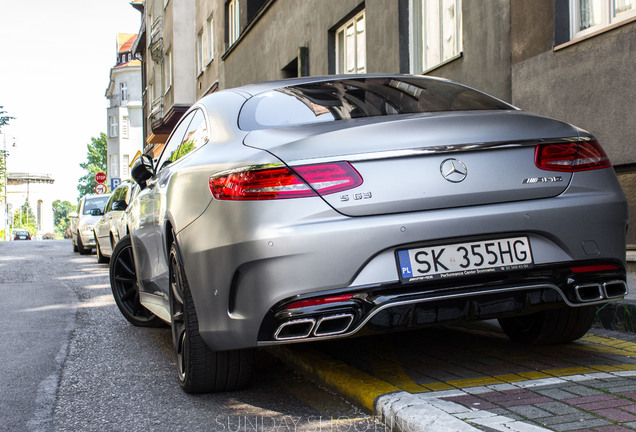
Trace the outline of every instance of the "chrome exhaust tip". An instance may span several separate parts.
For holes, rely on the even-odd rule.
[[[591,283],[587,284],[577,285],[574,288],[577,300],[581,302],[590,302],[602,300],[604,298],[603,289],[599,283]]]
[[[301,319],[288,321],[279,326],[274,335],[274,339],[278,341],[301,339],[308,337],[314,328],[316,321],[312,318],[305,319]]]
[[[345,333],[354,320],[354,316],[351,314],[339,314],[337,315],[333,315],[321,317],[318,322],[313,333],[313,335],[317,337],[324,336],[329,336]]]
[[[605,297],[610,298],[622,298],[628,293],[628,289],[627,285],[625,281],[619,280],[604,282],[602,286]]]

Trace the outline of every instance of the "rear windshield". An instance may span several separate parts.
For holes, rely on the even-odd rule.
[[[411,77],[402,78],[362,78],[338,80],[280,88],[260,94],[248,100],[240,112],[239,125],[243,130],[252,130],[365,117],[448,111],[483,110],[510,110],[514,107],[478,91],[453,83],[431,79]]]
[[[99,197],[91,198],[87,198],[85,204],[83,211],[83,215],[89,215],[93,209],[98,209],[102,211],[104,210],[106,203],[111,195],[105,195]]]

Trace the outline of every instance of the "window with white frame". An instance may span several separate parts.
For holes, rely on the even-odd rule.
[[[228,42],[230,46],[239,38],[240,32],[240,5],[239,0],[230,0],[227,5],[228,25]]]
[[[129,138],[129,118],[127,115],[123,115],[125,116],[122,116],[121,129],[121,134],[122,138]]]
[[[411,72],[419,74],[438,66],[460,55],[462,48],[462,31],[461,0],[411,0],[411,66]]]
[[[168,91],[172,85],[172,53],[169,49],[164,56],[163,67],[164,89],[164,93]]]
[[[204,41],[203,28],[197,33],[196,44],[196,69],[197,73],[204,71]]]
[[[119,178],[119,159],[117,154],[111,154],[110,157],[110,161],[109,172],[110,178]]]
[[[636,16],[636,0],[570,0],[570,19],[571,37],[572,39],[586,35],[623,20]]]
[[[348,21],[336,31],[336,73],[342,74],[357,73],[366,73],[366,33],[365,12],[364,10]]]
[[[214,22],[212,14],[208,19],[206,23],[206,50],[205,55],[206,63],[211,62],[214,58]]]
[[[123,101],[127,101],[128,99],[128,94],[127,83],[123,82],[121,83],[120,84],[120,90],[121,100]]]
[[[118,137],[118,117],[116,116],[109,116],[109,136],[112,138]]]
[[[130,165],[129,156],[128,154],[124,154],[123,156],[122,154],[122,177],[125,178],[130,178]]]

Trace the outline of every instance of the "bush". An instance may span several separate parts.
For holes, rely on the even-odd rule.
[[[55,238],[54,234],[49,232],[50,233],[45,233],[42,237],[43,240],[54,240]]]

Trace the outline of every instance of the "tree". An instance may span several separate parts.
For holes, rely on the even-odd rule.
[[[14,117],[8,116],[6,111],[3,111],[3,106],[0,106],[0,127],[7,125],[8,125],[9,121],[13,119],[14,119]]]
[[[69,226],[68,214],[75,209],[74,205],[67,201],[56,200],[52,203],[54,218],[55,232],[59,237],[64,235],[64,233]]]
[[[14,228],[21,228],[26,229],[33,235],[37,234],[37,229],[36,218],[27,199],[24,203],[20,208],[19,211],[14,212],[13,219],[13,224]]]
[[[88,153],[87,156],[87,162],[80,164],[80,167],[86,170],[87,174],[80,178],[77,188],[79,192],[79,196],[78,199],[87,194],[95,193],[95,187],[97,183],[95,180],[95,175],[100,172],[106,172],[107,166],[107,138],[106,134],[101,132],[99,138],[93,137],[91,139],[91,143],[87,144]]]

